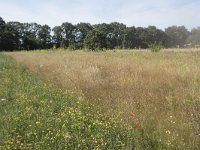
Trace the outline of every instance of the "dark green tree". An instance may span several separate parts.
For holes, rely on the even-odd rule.
[[[154,26],[150,26],[146,28],[144,28],[140,27],[136,28],[136,33],[138,34],[135,34],[139,37],[138,42],[138,46],[142,48],[148,48],[149,45],[157,43],[161,44],[165,46],[167,45],[168,37],[165,32],[161,31],[163,30],[158,29]]]
[[[198,46],[200,43],[199,39],[200,37],[200,29],[198,28],[192,30],[191,33],[183,26],[172,26],[167,28],[164,32],[154,26],[150,26],[146,28],[140,27],[136,28],[134,27],[126,27],[126,25],[117,22],[113,22],[109,24],[105,23],[97,24],[92,26],[91,24],[87,23],[79,23],[76,25],[67,22],[63,22],[61,26],[57,26],[53,28],[53,36],[51,36],[51,28],[47,25],[42,25],[35,23],[23,23],[12,21],[14,22],[5,22],[0,16],[0,50],[19,50],[23,49],[27,50],[51,48],[52,46],[59,47],[67,48],[80,49],[85,46],[91,50],[102,49],[126,48],[130,49],[137,48],[147,48],[151,45],[161,45],[167,47],[183,47],[185,43],[191,46]]]
[[[121,23],[115,22],[111,22],[113,23],[110,23],[111,28],[111,32],[113,36],[112,40],[113,44],[116,48],[123,48],[123,44],[122,41],[123,43],[124,34],[126,29],[126,25],[125,25]]]
[[[165,46],[167,46],[168,37],[162,30],[158,29],[154,26],[148,26],[150,27],[146,28],[147,32],[147,44],[150,45],[155,44],[159,44]]]
[[[75,42],[73,46],[74,46],[74,49],[80,49],[84,47],[84,40],[89,32],[93,29],[92,25],[88,23],[80,23],[76,25],[75,28]]]
[[[187,46],[192,47],[199,47],[200,45],[200,27],[196,28],[193,28],[191,31],[191,32],[186,41],[187,45]]]
[[[52,40],[53,45],[57,48],[60,48],[61,47],[61,43],[63,39],[62,33],[62,29],[61,26],[57,26],[55,27],[54,27],[52,31],[53,31],[53,35]]]
[[[19,39],[19,35],[16,29],[9,23],[5,23],[5,22],[1,17],[0,20],[0,49],[3,50],[9,51],[16,50],[19,48],[19,43],[20,43]]]
[[[44,49],[49,48],[52,46],[51,43],[51,28],[47,25],[42,25],[44,26],[40,26],[39,29],[37,38],[38,38],[40,46],[40,48]]]
[[[0,17],[0,50],[3,50],[4,48],[4,44],[3,39],[5,28],[5,20],[4,22],[3,18]]]
[[[113,29],[111,25],[110,24],[102,23],[103,24],[98,24],[94,25],[94,28],[103,34],[104,34],[106,45],[103,47],[109,49],[113,49],[115,46],[116,42],[114,32],[113,34]]]
[[[19,47],[15,50],[19,49],[17,50],[24,49],[22,44],[23,44],[24,30],[23,24],[19,22],[8,22],[7,24],[11,25],[14,29],[16,31],[16,35],[18,39],[17,47]]]
[[[133,27],[130,27],[126,28],[126,29],[124,33],[123,41],[122,45],[123,43],[123,48],[129,49],[138,48],[139,46],[139,38],[136,31],[136,29],[133,25]]]
[[[23,26],[24,31],[23,32],[22,44],[24,49],[29,50],[37,49],[40,48],[40,42],[37,37],[38,37],[38,33],[41,26],[42,25],[36,24],[38,23],[34,23],[28,24],[30,23],[24,23]]]
[[[88,33],[93,29],[92,25],[88,23],[80,23],[76,25],[76,41],[82,41],[83,42]]]
[[[85,47],[88,48],[88,49],[93,51],[101,49],[99,50],[101,50],[105,48],[107,48],[106,43],[106,36],[103,32],[98,30],[99,29],[94,29],[90,31],[87,35],[84,41]]]
[[[5,27],[5,23],[6,24],[4,20],[2,20],[4,19],[0,17],[0,32],[3,32]]]
[[[183,26],[172,26],[167,28],[166,27],[165,32],[169,38],[167,45],[169,47],[184,47],[184,46],[189,35],[189,31]]]
[[[61,47],[65,48],[69,47],[69,46],[74,44],[75,42],[75,26],[73,24],[66,22],[61,25],[62,31],[62,36]]]
[[[15,29],[12,25],[8,24],[6,24],[6,25],[3,38],[4,44],[3,43],[4,47],[5,50],[9,50],[13,51],[14,50],[18,50],[20,42],[19,40],[19,36],[17,30],[15,30]]]
[[[137,43],[138,47],[139,48],[147,48],[148,46],[148,41],[149,43],[148,38],[148,32],[145,28],[139,27],[137,28],[136,29],[136,34],[138,37],[138,45]]]

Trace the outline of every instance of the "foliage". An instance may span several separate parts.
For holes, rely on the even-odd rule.
[[[192,29],[190,34],[187,39],[187,42],[185,43],[190,44],[187,46],[194,47],[200,47],[200,27]]]
[[[87,35],[93,28],[91,24],[87,23],[78,23],[75,28],[76,28],[76,41],[80,42],[84,42],[84,40]]]
[[[131,28],[127,28],[124,32],[123,37],[123,48],[128,49],[138,48],[139,37],[137,35],[135,27],[129,27]]]
[[[57,47],[55,48],[60,48],[61,47],[62,37],[62,30],[61,26],[55,26],[52,30],[54,34],[52,38],[52,43]]]
[[[184,47],[185,44],[191,44],[192,48],[200,44],[193,44],[198,42],[198,29],[194,29],[190,32],[183,26],[172,26],[165,29],[165,31],[158,29],[154,26],[142,27],[128,27],[121,23],[115,22],[109,23],[111,24],[104,23],[92,25],[89,23],[84,23],[82,22],[74,25],[74,24],[67,22],[62,23],[60,26],[56,26],[52,29],[47,25],[42,25],[35,23],[22,23],[14,21],[6,22],[0,17],[0,50],[10,51],[15,50],[24,50],[45,49],[54,47],[67,49],[68,48],[83,49],[85,46],[93,49],[105,49],[124,48],[129,49],[142,48],[147,49],[148,45],[155,42],[157,43],[162,42],[163,46],[167,48],[170,47]],[[96,46],[88,46],[88,44],[93,42],[86,39],[87,35],[92,31],[93,33],[97,31],[103,35],[97,38],[103,38],[97,41]]]
[[[159,52],[163,47],[162,43],[161,42],[157,43],[155,42],[148,45],[148,46],[151,52]]]
[[[98,50],[103,50],[103,48],[106,48],[106,36],[100,31],[96,29],[93,29],[93,30],[89,32],[85,39],[84,44],[85,42],[85,47],[93,51]]]
[[[184,47],[184,43],[185,44],[187,39],[189,35],[189,31],[183,26],[172,26],[167,28],[166,27],[165,32],[169,38],[168,41],[168,47]]]

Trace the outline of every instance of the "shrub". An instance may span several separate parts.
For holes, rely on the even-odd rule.
[[[151,52],[159,52],[163,47],[162,43],[160,41],[159,43],[155,42],[148,45],[148,46]]]

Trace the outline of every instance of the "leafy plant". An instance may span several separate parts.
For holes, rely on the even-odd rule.
[[[151,52],[159,52],[163,47],[162,43],[160,41],[159,43],[155,42],[148,45],[148,46]]]

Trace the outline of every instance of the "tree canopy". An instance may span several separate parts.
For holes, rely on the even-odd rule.
[[[56,26],[51,29],[48,25],[42,25],[35,23],[21,23],[16,21],[6,22],[0,16],[0,51],[27,50],[41,49],[56,48],[62,48],[79,49],[86,48],[91,50],[104,49],[112,49],[116,48],[120,49],[124,48],[127,49],[144,48],[148,48],[152,44],[158,43],[167,48],[180,47],[187,47],[189,46],[196,47],[200,45],[200,27],[192,29],[190,33],[184,26],[172,26],[165,29],[165,31],[159,29],[154,26],[142,27],[133,27],[135,26],[128,27],[124,24],[116,22],[113,22],[109,24],[105,23],[98,24],[92,25],[89,23],[84,23],[82,22],[75,25],[68,22],[63,22],[60,26]]]

